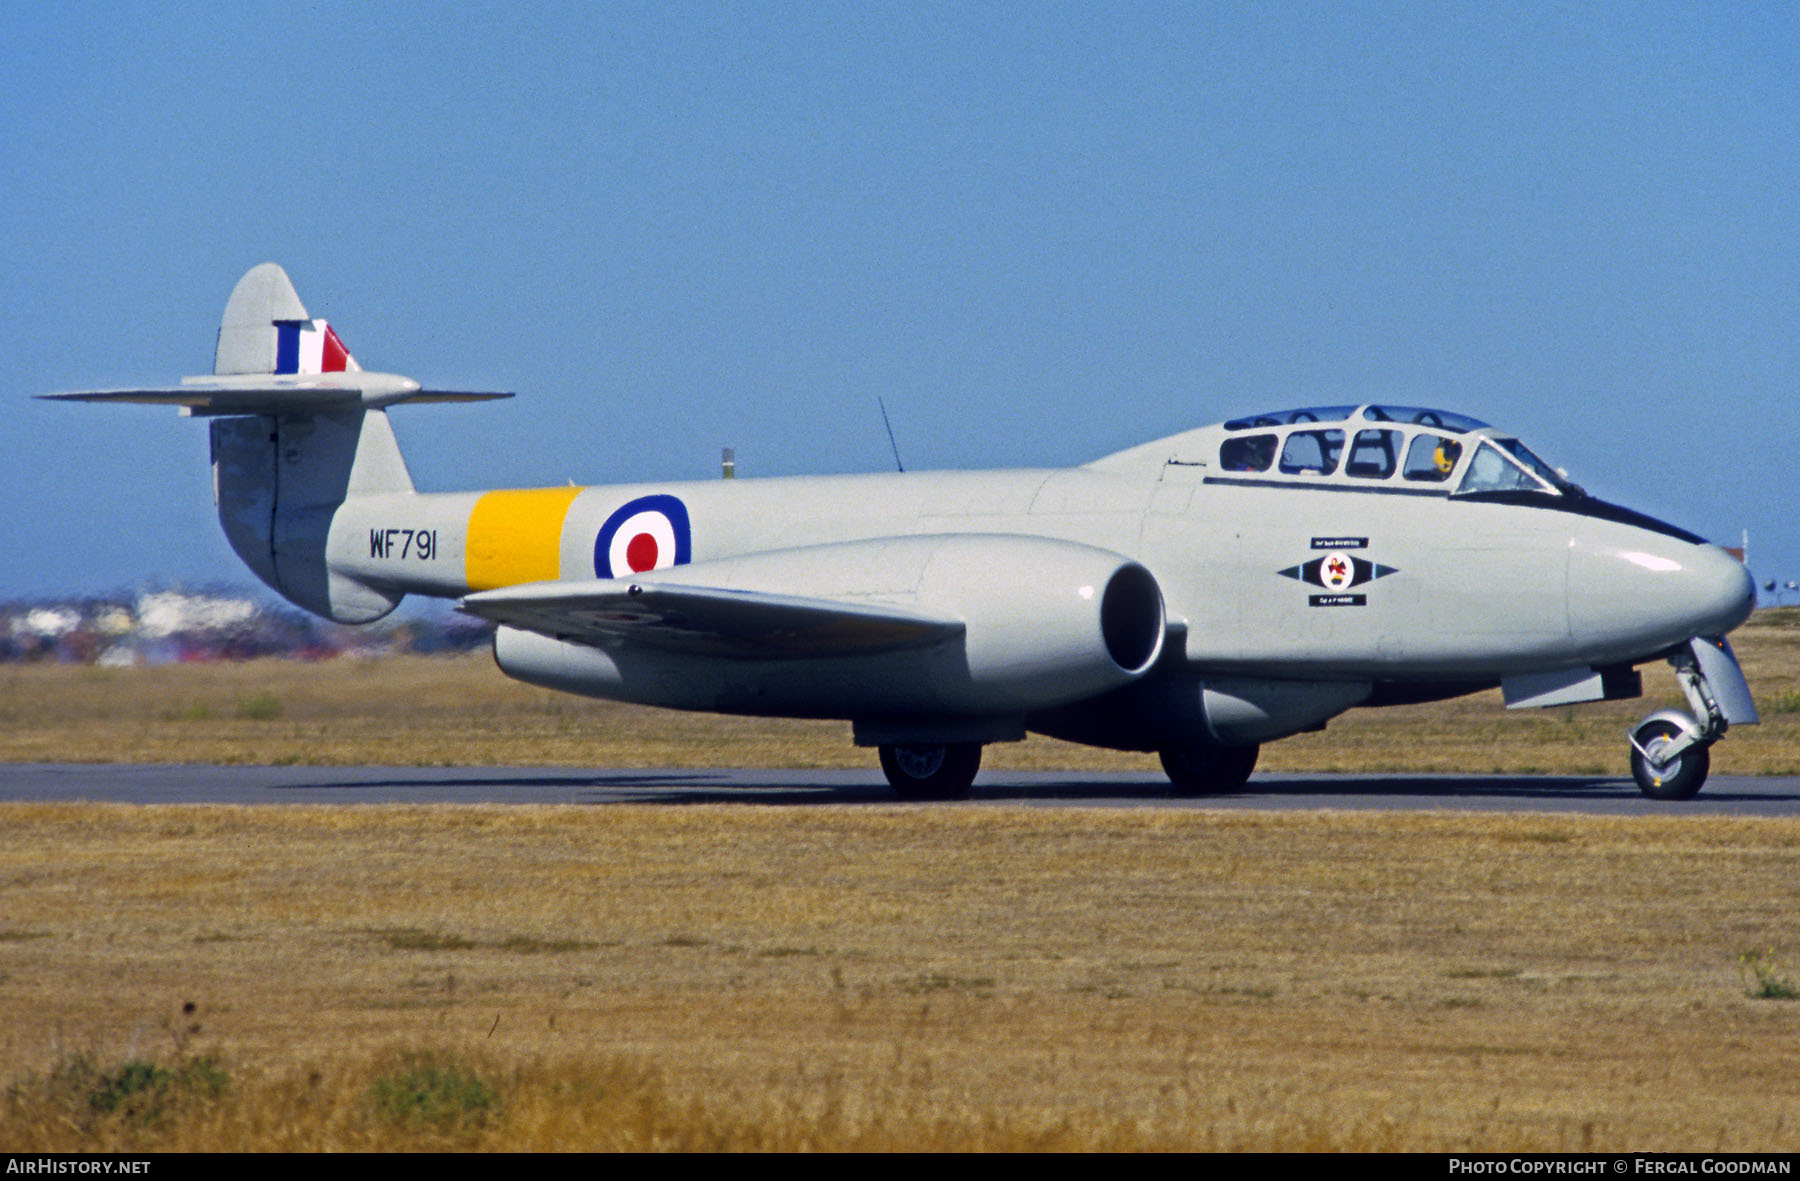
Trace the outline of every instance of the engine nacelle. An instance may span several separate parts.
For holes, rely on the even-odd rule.
[[[648,704],[710,711],[860,719],[1017,715],[1088,698],[1128,684],[1154,665],[1162,650],[1165,623],[1161,591],[1147,569],[1115,553],[1069,542],[1013,535],[934,535],[831,544],[692,564],[635,576],[637,582],[695,586],[897,606],[963,622],[962,636],[932,645],[850,657],[740,657],[678,650],[646,643],[623,643],[604,650],[502,626],[495,635],[496,663],[511,676],[547,687]]]

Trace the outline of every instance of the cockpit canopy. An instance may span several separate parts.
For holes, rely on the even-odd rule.
[[[1225,422],[1217,456],[1224,472],[1349,483],[1387,481],[1423,490],[1435,484],[1455,494],[1532,492],[1550,495],[1579,494],[1579,490],[1515,438],[1504,437],[1487,424],[1464,415],[1427,408],[1369,404],[1303,408],[1247,416]]]

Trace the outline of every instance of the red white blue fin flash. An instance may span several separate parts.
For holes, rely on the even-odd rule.
[[[335,332],[325,320],[274,321],[276,336],[276,352],[275,373],[303,375],[361,370]]]

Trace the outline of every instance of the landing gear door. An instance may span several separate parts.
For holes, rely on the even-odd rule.
[[[1688,644],[1701,673],[1725,721],[1732,725],[1759,725],[1760,718],[1747,682],[1726,638],[1695,637]]]

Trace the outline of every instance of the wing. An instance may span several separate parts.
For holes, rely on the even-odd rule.
[[[683,652],[754,658],[790,658],[848,656],[932,645],[962,635],[966,625],[959,620],[873,602],[792,596],[764,592],[612,579],[529,583],[470,595],[461,600],[462,610],[504,625],[602,648],[628,642]]]

